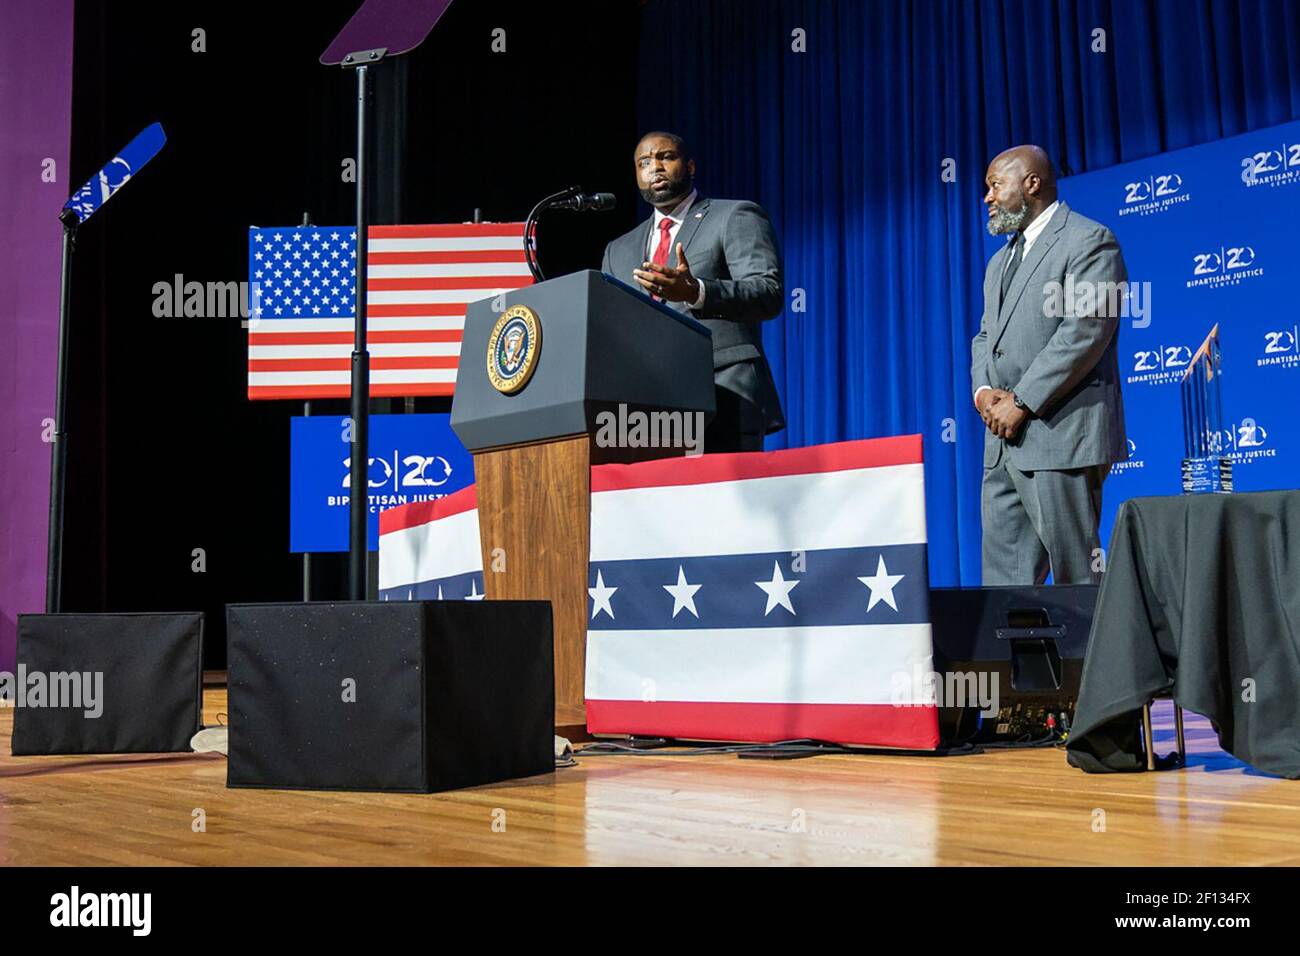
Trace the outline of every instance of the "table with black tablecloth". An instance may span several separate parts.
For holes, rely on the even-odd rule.
[[[1211,718],[1223,750],[1261,770],[1300,779],[1300,490],[1253,493],[1189,495],[1130,499],[1121,506],[1113,531],[1084,666],[1076,713],[1067,748],[1069,763],[1092,773],[1145,770],[1139,730],[1141,707],[1155,696],[1169,693],[1185,709]]]

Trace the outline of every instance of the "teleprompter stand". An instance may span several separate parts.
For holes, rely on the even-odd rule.
[[[319,59],[322,64],[354,70],[357,88],[356,171],[356,293],[354,347],[351,357],[351,469],[349,499],[349,596],[353,601],[367,598],[368,576],[367,523],[369,506],[367,479],[370,372],[367,345],[367,317],[366,298],[368,235],[368,190],[371,165],[367,162],[368,142],[368,101],[371,90],[371,69],[391,57],[406,53],[420,45],[448,7],[452,0],[366,0]]]

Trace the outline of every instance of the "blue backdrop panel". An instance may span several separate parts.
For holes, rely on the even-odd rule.
[[[638,111],[642,128],[678,131],[692,145],[701,189],[707,195],[758,200],[772,215],[783,249],[789,299],[782,317],[765,325],[764,340],[790,425],[767,442],[770,448],[916,432],[925,436],[930,573],[934,585],[979,584],[982,426],[970,399],[969,344],[979,322],[987,237],[982,199],[984,170],[991,156],[1016,143],[1039,142],[1065,170],[1076,175],[1300,119],[1300,3],[1274,0],[649,0],[643,11]],[[1176,342],[1158,292],[1146,342],[1190,345],[1197,331]],[[1148,475],[1120,474],[1124,481],[1156,480],[1161,470],[1146,435],[1134,436]],[[1282,254],[1257,241],[1267,281],[1281,280]],[[1275,430],[1277,413],[1234,403],[1231,411]],[[1225,345],[1235,362],[1259,347],[1233,330]],[[1243,282],[1238,288],[1205,290],[1206,317],[1221,294],[1265,295]],[[1231,245],[1239,240],[1213,231],[1197,238],[1196,253]],[[1270,460],[1240,468],[1245,488],[1266,478]],[[1123,194],[1090,211],[1114,227]],[[1222,204],[1208,182],[1193,200],[1205,210]],[[1250,191],[1262,197],[1281,196],[1281,188]],[[627,184],[633,180],[632,150],[628,143]],[[1166,393],[1150,385],[1153,401]]]
[[[1131,303],[1119,329],[1120,360],[1131,460],[1116,467],[1105,488],[1102,540],[1107,541],[1116,509],[1127,497],[1180,493],[1179,464],[1184,452],[1179,387],[1192,355],[1213,325],[1219,324],[1223,354],[1224,446],[1233,463],[1235,487],[1241,491],[1297,487],[1300,477],[1300,356],[1297,352],[1296,262],[1300,247],[1300,123],[1290,123],[1062,180],[1060,194],[1074,209],[1111,227],[1119,240],[1129,272]],[[990,239],[986,251],[991,255],[1006,239]]]
[[[472,457],[452,432],[449,414],[371,415],[368,478],[370,505],[368,540],[370,550],[378,550],[378,512],[399,505],[442,497],[473,483]],[[290,508],[290,552],[347,551],[350,475],[348,418],[336,416],[292,417],[291,422]]]

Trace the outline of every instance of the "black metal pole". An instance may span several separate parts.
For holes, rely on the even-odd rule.
[[[303,602],[311,602],[311,555],[310,551],[303,551],[302,580]],[[303,417],[311,417],[311,400],[303,400]],[[301,225],[305,228],[312,226],[310,213],[304,211]]]
[[[71,263],[77,220],[76,214],[66,208],[60,218],[63,223],[60,300],[54,429],[52,437],[47,565],[46,613],[59,613],[62,608],[62,564],[67,440],[66,429],[67,357],[69,342],[71,273]]]
[[[311,553],[305,550],[302,555],[302,593],[304,602],[310,602],[311,598]],[[311,417],[311,400],[305,400],[303,404],[303,417]]]
[[[349,572],[349,595],[352,600],[363,600],[367,597],[368,571],[368,430],[369,370],[367,347],[366,281],[367,266],[367,128],[368,66],[359,64],[356,68],[357,81],[356,236],[356,270],[355,341],[351,361],[351,434]]]

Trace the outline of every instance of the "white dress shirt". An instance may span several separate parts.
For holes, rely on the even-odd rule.
[[[666,214],[655,208],[652,226],[647,242],[645,261],[652,261],[654,251],[658,246],[661,234],[661,221],[669,218],[672,222],[669,232],[669,253],[670,259],[679,233],[688,211],[697,198],[697,190],[693,189],[673,210]],[[705,299],[705,287],[703,282],[697,279],[699,294],[691,306],[694,310],[702,307]]]
[[[1023,242],[1019,245],[1020,261],[1022,262],[1036,239],[1043,231],[1048,224],[1052,216],[1060,204],[1058,199],[1044,209],[1022,232]],[[977,398],[980,392],[992,386],[982,385],[972,394]],[[1010,266],[1011,256],[1007,256],[1007,260],[1004,265],[1003,274]]]

